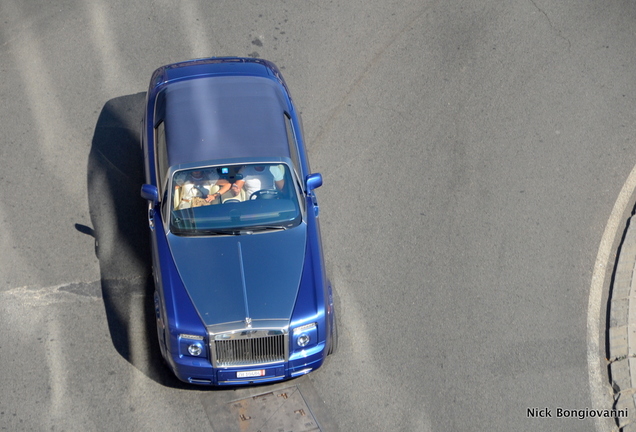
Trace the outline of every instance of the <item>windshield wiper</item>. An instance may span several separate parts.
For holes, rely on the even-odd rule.
[[[181,236],[191,236],[214,235],[241,235],[240,231],[236,229],[182,229],[180,230],[172,230],[173,234]]]
[[[242,234],[240,229],[208,229],[206,230],[197,230],[198,233],[205,235],[238,235]]]
[[[205,234],[210,234],[239,235],[250,235],[256,232],[266,231],[271,230],[286,230],[287,228],[283,226],[275,225],[264,225],[262,226],[245,227],[230,229],[204,230]]]
[[[287,227],[280,225],[263,225],[259,226],[249,227],[249,230],[254,231],[275,230],[285,230],[288,228]]]

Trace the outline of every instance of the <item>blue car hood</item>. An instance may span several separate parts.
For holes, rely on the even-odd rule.
[[[252,319],[290,319],[292,314],[298,291],[305,257],[306,227],[303,223],[296,227],[284,231],[268,232],[236,236],[190,237],[168,234],[168,243],[178,271],[186,289],[205,326],[246,320],[247,316]]]

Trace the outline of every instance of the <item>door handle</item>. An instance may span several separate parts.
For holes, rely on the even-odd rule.
[[[154,214],[154,210],[152,202],[149,202],[148,207],[148,219],[149,227],[152,231],[153,230],[155,229]]]
[[[312,192],[310,196],[313,205],[315,217],[319,215],[319,208],[316,195]]]

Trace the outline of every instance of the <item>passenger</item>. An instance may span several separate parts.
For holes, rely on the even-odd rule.
[[[175,199],[176,197],[175,208],[180,210],[187,208],[210,204],[230,189],[231,185],[227,180],[219,178],[216,173],[206,170],[194,170],[185,172],[183,171],[176,174],[174,179],[175,187]],[[215,192],[211,193],[213,189],[217,189]]]
[[[260,190],[275,190],[282,191],[284,184],[284,177],[285,169],[283,165],[247,165],[239,171],[243,176],[243,179],[237,181],[232,184],[230,191],[233,196],[239,195],[241,188],[245,189],[247,199],[250,199],[254,193]]]

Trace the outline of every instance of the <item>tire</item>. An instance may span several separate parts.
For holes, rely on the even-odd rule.
[[[337,352],[338,346],[338,329],[336,316],[335,311],[335,309],[334,309],[331,335],[331,339],[329,348],[328,353],[327,355],[331,355]]]

